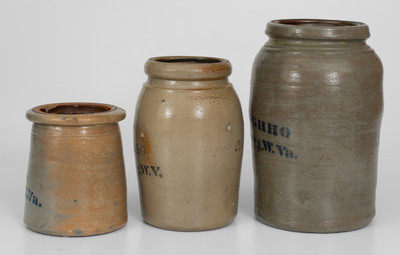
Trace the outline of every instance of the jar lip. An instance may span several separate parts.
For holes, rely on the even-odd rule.
[[[214,57],[192,56],[163,56],[159,57],[149,58],[145,64],[145,73],[150,77],[169,80],[213,80],[226,78],[231,74],[232,68],[230,62],[226,59]]]
[[[124,119],[126,115],[125,111],[117,106],[101,103],[79,102],[68,102],[64,103],[55,103],[40,105],[32,108],[27,111],[26,114],[27,119],[35,123],[65,126],[81,126],[101,124],[115,123]]]
[[[367,39],[370,35],[368,26],[365,23],[354,21],[336,20],[320,19],[280,19],[276,20],[273,20],[268,23],[265,31],[268,36],[273,38],[278,37],[287,38],[310,39],[346,40],[362,40]]]

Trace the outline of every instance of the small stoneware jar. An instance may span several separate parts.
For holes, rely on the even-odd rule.
[[[230,224],[236,215],[238,204],[238,195],[243,143],[243,123],[241,107],[238,97],[232,85],[228,80],[231,70],[230,62],[224,59],[203,57],[156,57],[148,60],[145,65],[145,71],[149,79],[145,82],[137,103],[134,129],[135,147],[142,214],[144,221],[159,228],[183,231],[195,231],[219,228]]]
[[[335,232],[353,230],[364,226],[369,223],[375,214],[375,196],[377,169],[378,147],[383,104],[382,83],[383,67],[377,55],[365,42],[369,35],[368,25],[359,22],[328,20],[277,20],[269,22],[266,30],[269,40],[259,52],[254,62],[251,84],[251,104],[250,115],[252,126],[252,132],[255,184],[255,212],[258,219],[268,225],[289,230],[309,232]]]
[[[26,117],[33,122],[31,140],[29,165],[27,177],[25,211],[24,221],[28,228],[41,233],[60,236],[86,236],[107,233],[121,228],[127,222],[126,189],[125,172],[120,132],[118,122],[125,118],[125,110],[112,105],[93,103],[59,103],[38,106],[28,110]]]

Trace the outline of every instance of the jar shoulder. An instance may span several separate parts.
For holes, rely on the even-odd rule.
[[[317,117],[321,119],[326,118],[338,119],[343,118],[359,118],[366,119],[371,117],[380,119],[383,109],[383,67],[379,58],[373,50],[354,52],[317,52],[289,50],[281,51],[269,51],[264,46],[255,59],[252,72],[250,102],[251,111],[258,111],[263,114],[270,114],[277,111],[283,115],[289,115],[293,118],[306,119]]]
[[[346,72],[356,72],[371,73],[371,71],[375,73],[382,74],[383,72],[383,65],[379,57],[372,48],[368,47],[364,49],[353,50],[345,48],[341,49],[332,49],[326,48],[322,50],[317,48],[318,49],[296,47],[282,48],[273,48],[264,45],[258,53],[253,63],[253,76],[259,70],[271,69],[272,70],[285,70],[290,69],[303,68],[303,71],[324,70],[334,70]]]
[[[173,90],[150,87],[145,84],[142,89],[136,108],[136,113],[135,122],[141,121],[196,120],[200,120],[204,119],[209,120],[230,117],[242,120],[242,113],[240,101],[232,85],[223,88],[196,90]]]

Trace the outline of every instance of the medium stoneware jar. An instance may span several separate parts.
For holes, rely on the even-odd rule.
[[[238,195],[243,143],[243,123],[241,107],[238,97],[228,78],[231,72],[230,62],[224,59],[203,57],[160,57],[149,59],[145,65],[145,71],[149,79],[145,82],[137,103],[134,129],[135,147],[142,215],[145,222],[160,228],[183,231],[194,231],[214,229],[230,224],[236,215],[238,204]]]
[[[251,84],[251,104],[250,115],[252,126],[253,156],[255,179],[255,212],[258,219],[268,225],[289,230],[308,232],[335,232],[353,230],[364,226],[369,223],[375,214],[375,197],[379,135],[383,106],[382,83],[383,68],[378,56],[366,43],[369,33],[368,25],[357,22],[326,20],[306,20],[276,20],[268,23],[266,31],[269,39],[257,56],[254,63]]]
[[[121,228],[127,222],[126,189],[126,181],[120,132],[118,122],[125,118],[125,111],[115,106],[95,103],[58,103],[38,106],[29,110],[26,115],[29,120],[33,122],[32,130],[30,155],[27,179],[24,221],[28,228],[41,233],[60,236],[86,236],[107,233]]]

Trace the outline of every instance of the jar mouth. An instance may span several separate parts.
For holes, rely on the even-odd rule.
[[[27,119],[35,123],[66,126],[78,126],[100,124],[114,123],[124,119],[126,115],[125,111],[117,106],[99,103],[92,103],[73,102],[69,103],[57,103],[41,105],[35,107],[27,111],[26,115]]]
[[[154,60],[159,62],[170,63],[176,63],[199,64],[204,64],[219,63],[223,61],[223,60],[217,58],[205,57],[161,57],[159,58],[155,58]]]
[[[364,23],[348,21],[336,20],[329,20],[309,19],[287,19],[285,20],[277,20],[271,21],[274,23],[287,25],[306,26],[317,26],[319,27],[324,26],[329,27],[334,26],[332,27],[339,26],[358,26],[363,24]]]
[[[267,25],[266,34],[270,37],[275,38],[279,37],[286,38],[311,39],[352,40],[362,40],[367,39],[370,35],[368,26],[362,22],[338,20],[312,19],[282,19],[270,21]]]
[[[151,58],[145,63],[145,72],[149,77],[167,80],[186,80],[190,81],[197,80],[214,80],[226,78],[231,74],[232,68],[230,63],[227,59],[213,57],[191,56],[163,56]]]
[[[42,113],[63,114],[87,114],[103,112],[109,111],[113,108],[112,107],[102,104],[87,104],[83,103],[79,104],[70,103],[67,103],[63,104],[55,104],[43,105],[40,109],[34,108],[34,111],[38,111]]]

